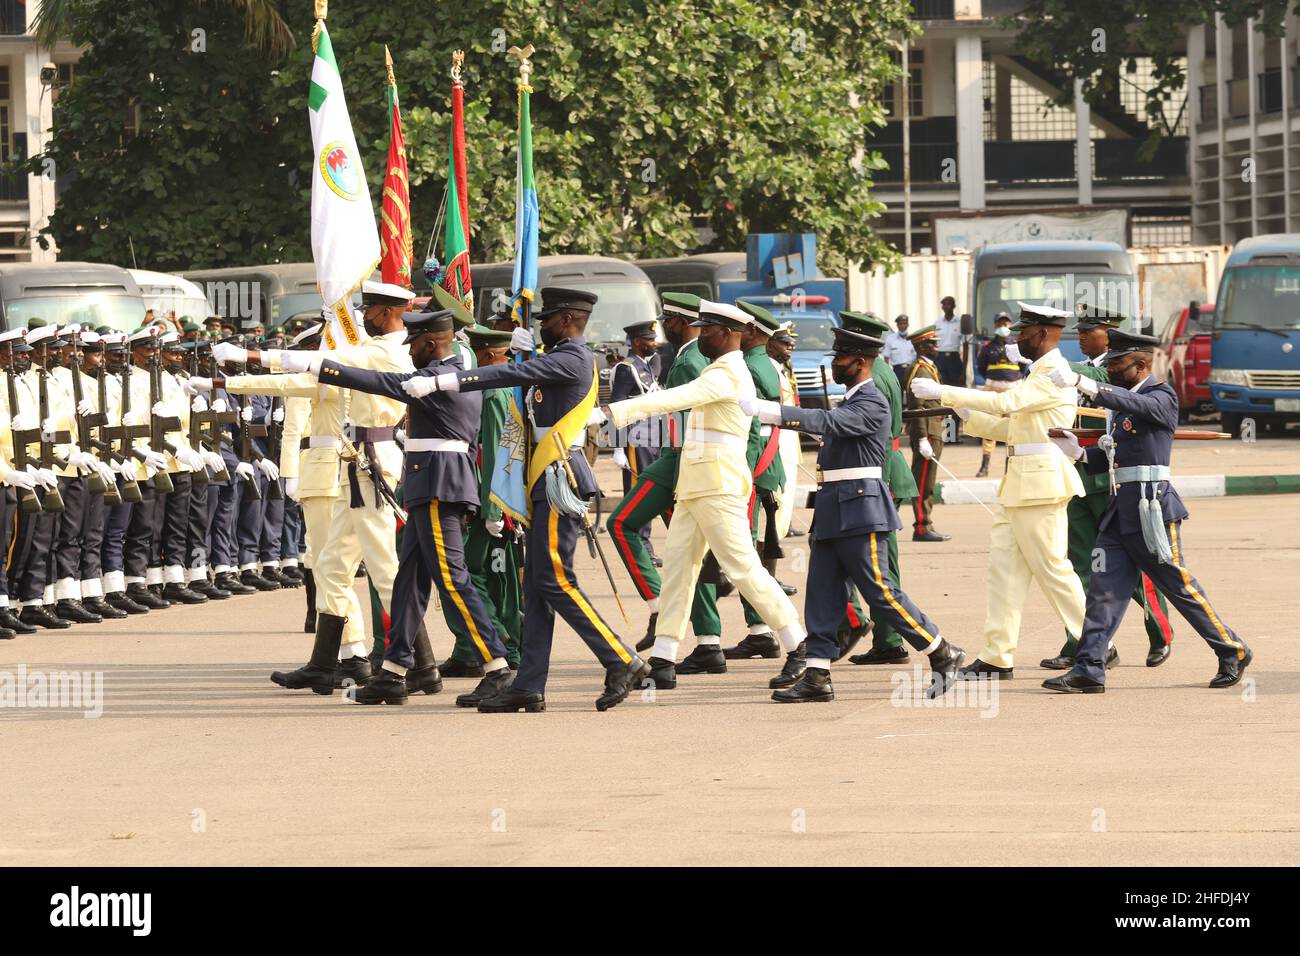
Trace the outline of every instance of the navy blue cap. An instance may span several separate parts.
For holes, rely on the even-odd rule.
[[[431,312],[405,312],[402,317],[407,333],[406,344],[412,341],[418,336],[426,333],[452,331],[454,313],[450,310],[439,310]]]
[[[881,338],[850,330],[843,327],[832,327],[834,339],[833,350],[828,354],[839,355],[873,355],[881,349],[884,343]]]
[[[1109,329],[1108,334],[1108,344],[1107,359],[1136,352],[1153,352],[1161,341],[1156,336],[1122,331],[1118,329]]]
[[[625,326],[623,329],[629,339],[640,338],[656,338],[656,321],[645,321]]]
[[[556,287],[545,287],[540,290],[543,308],[534,314],[534,318],[541,319],[558,312],[565,311],[588,313],[592,312],[598,299],[596,294],[588,291]]]

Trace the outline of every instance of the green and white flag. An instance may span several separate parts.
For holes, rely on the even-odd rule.
[[[371,199],[354,134],[332,45],[323,21],[318,21],[309,102],[314,156],[312,190],[312,246],[319,287],[326,307],[333,313],[348,345],[360,340],[349,306],[350,295],[374,272],[381,258],[380,241]]]

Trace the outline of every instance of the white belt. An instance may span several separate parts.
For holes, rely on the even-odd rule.
[[[468,453],[469,445],[467,441],[437,438],[407,438],[405,445],[405,450],[408,454],[415,452],[435,452]]]
[[[684,442],[691,442],[719,444],[742,449],[746,448],[748,444],[747,436],[742,436],[700,428],[695,428],[684,431]]]
[[[1056,445],[1050,443],[1035,443],[1017,444],[1009,446],[1009,455],[1014,456],[1054,455],[1060,453]]]
[[[773,426],[769,424],[765,424],[760,426],[760,435],[763,437],[770,437]]]
[[[818,473],[820,483],[865,479],[881,479],[883,469],[879,466],[863,466],[851,468],[837,469]]]
[[[308,448],[341,448],[341,439],[333,436],[310,436],[308,439]]]
[[[540,445],[547,437],[552,430],[552,426],[538,426],[534,425],[533,430],[536,443]],[[570,449],[581,449],[585,447],[585,440],[586,436],[585,429],[579,432],[578,438],[574,443],[570,445]]]
[[[1171,480],[1171,471],[1168,465],[1138,465],[1116,468],[1114,472],[1114,478],[1116,485],[1137,482],[1141,483],[1167,481]]]

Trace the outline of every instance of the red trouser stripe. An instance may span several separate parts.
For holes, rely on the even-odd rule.
[[[862,624],[854,609],[852,602],[849,602],[846,606],[846,612],[847,620],[851,628],[856,629]]]
[[[1166,615],[1162,612],[1158,594],[1152,581],[1147,575],[1142,574],[1142,585],[1148,609],[1157,622],[1166,645],[1170,644],[1172,640],[1172,629]]]
[[[618,508],[613,518],[613,534],[622,559],[643,600],[649,601],[657,597],[646,580],[629,545],[624,526],[626,513],[634,509],[654,485],[653,481],[647,481],[636,491],[630,502],[626,501]]]
[[[927,475],[930,462],[929,457],[923,460],[920,485],[916,499],[917,509],[917,521],[920,526],[924,528],[926,522],[925,513]]]

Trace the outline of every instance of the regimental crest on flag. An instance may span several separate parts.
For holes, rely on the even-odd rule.
[[[528,522],[526,494],[522,493],[526,483],[526,433],[525,424],[517,406],[511,401],[498,441],[498,449],[494,461],[491,496],[492,501],[514,520],[524,524]]]
[[[348,144],[340,141],[333,141],[326,144],[320,154],[319,163],[322,180],[338,196],[351,201],[358,199],[361,194],[363,180],[354,157],[350,153]]]

